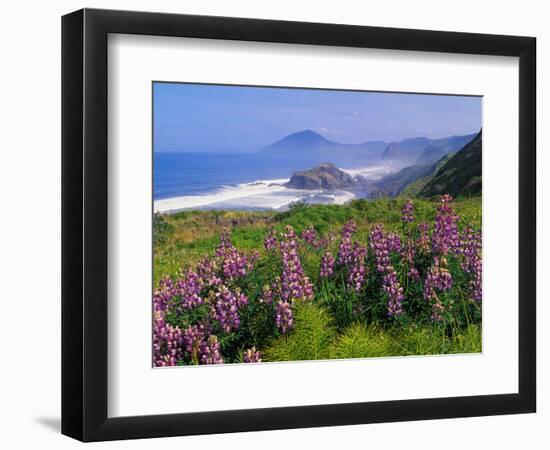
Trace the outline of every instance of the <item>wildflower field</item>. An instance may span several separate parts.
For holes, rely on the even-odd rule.
[[[190,211],[154,216],[153,366],[161,366],[350,358],[480,352],[482,311],[481,197],[454,200],[444,195],[434,201],[399,199],[357,200],[345,205],[295,205],[287,212]]]

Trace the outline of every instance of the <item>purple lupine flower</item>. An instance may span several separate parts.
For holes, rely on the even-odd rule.
[[[231,241],[231,235],[228,229],[224,227],[220,236],[220,243],[216,250],[216,255],[221,261],[222,272],[225,279],[228,280],[232,280],[236,278],[244,277],[251,268],[251,265],[246,256],[238,251],[233,245]]]
[[[420,278],[420,274],[418,270],[413,266],[414,267],[410,267],[408,273],[408,277],[414,281],[418,281]]]
[[[428,253],[430,249],[430,245],[429,226],[427,222],[423,222],[417,225],[419,235],[416,243],[416,247],[419,252],[424,254]]]
[[[183,340],[186,352],[187,352],[192,363],[197,364],[220,364],[224,362],[220,352],[220,348],[218,340],[216,336],[210,334],[210,330],[203,324],[190,326],[183,333]]]
[[[471,227],[466,227],[460,235],[460,245],[455,249],[455,253],[460,254],[463,256],[461,267],[467,274],[473,272],[474,266],[478,258],[480,258],[482,245],[481,232],[478,232]]]
[[[153,367],[175,366],[184,356],[183,352],[184,342],[181,330],[166,323],[164,319],[164,314],[160,311],[154,312],[153,329]]]
[[[482,297],[482,258],[481,254],[482,246],[482,242],[481,231],[477,231],[471,227],[466,227],[461,234],[460,239],[460,246],[455,252],[462,255],[461,267],[471,278],[469,283],[471,299],[477,302],[481,301]]]
[[[220,351],[220,345],[217,336],[211,334],[206,340],[202,340],[200,344],[199,351],[200,358],[199,363],[204,365],[211,364],[223,364],[224,362],[223,358]]]
[[[277,241],[276,232],[275,230],[270,230],[264,240],[264,246],[267,251],[273,250],[276,249],[277,245]]]
[[[247,266],[247,270],[250,271],[251,271],[254,266],[260,258],[260,254],[258,250],[254,249],[256,250],[252,250]]]
[[[217,270],[218,272],[216,261],[207,257],[202,258],[197,265],[197,273],[206,285],[213,286],[219,285],[222,281],[217,274]]]
[[[315,246],[316,241],[317,237],[317,233],[312,224],[306,230],[302,231],[301,236],[301,237],[306,243],[310,245]]]
[[[453,282],[452,276],[446,267],[446,260],[434,257],[434,261],[427,274],[424,285],[424,291],[423,295],[426,300],[430,300],[433,296],[433,293],[437,291],[441,292],[450,290]]]
[[[204,303],[204,301],[200,294],[203,287],[204,283],[197,273],[189,269],[182,278],[177,281],[176,286],[176,291],[180,298],[180,305],[182,308],[187,310],[192,309]]]
[[[458,228],[457,223],[459,218],[454,212],[451,205],[452,201],[452,196],[445,194],[440,197],[440,204],[435,219],[434,231],[432,237],[432,248],[435,254],[445,255],[451,250],[459,246]]]
[[[471,292],[471,299],[477,302],[481,302],[482,298],[482,261],[481,256],[475,260],[472,269],[473,277],[469,284]]]
[[[259,302],[265,304],[273,304],[274,300],[281,297],[281,281],[280,277],[276,277],[274,281],[270,285],[268,284],[263,287],[262,294],[259,299]]]
[[[293,315],[290,303],[285,301],[278,301],[275,307],[275,323],[277,328],[284,334],[291,330],[293,326]]]
[[[405,244],[402,248],[401,254],[404,262],[407,262],[408,270],[407,274],[410,279],[416,281],[420,278],[420,274],[414,265],[414,259],[416,251],[414,244],[414,240],[408,239]]]
[[[304,275],[297,248],[296,234],[290,225],[286,227],[286,232],[283,236],[283,240],[279,243],[282,255],[283,265],[283,270],[281,278],[282,294],[283,301],[291,301],[301,299],[310,299],[313,295],[313,286],[308,277]]]
[[[195,359],[198,363],[198,352],[200,345],[201,340],[204,338],[208,331],[205,325],[201,323],[202,324],[193,325],[184,330],[182,336],[183,341],[185,350],[190,356],[192,360]]]
[[[257,351],[255,347],[253,345],[253,347],[244,351],[243,356],[243,362],[246,363],[258,363],[262,361],[260,351]]]
[[[412,223],[414,220],[414,212],[413,201],[409,199],[405,202],[405,203],[402,210],[402,219],[403,223]]]
[[[269,284],[263,286],[261,297],[260,295],[259,299],[259,303],[266,304],[271,304],[273,303],[274,293]]]
[[[424,290],[423,295],[426,300],[432,302],[432,320],[437,321],[442,320],[442,312],[444,308],[438,295],[438,293],[447,291],[451,289],[453,281],[452,276],[446,267],[447,263],[443,257],[440,261],[439,257],[434,257],[434,261],[427,274],[424,283]]]
[[[370,235],[369,245],[374,255],[376,268],[379,273],[385,273],[387,267],[391,266],[390,253],[389,245],[384,232],[384,226],[381,224],[375,224],[372,229]]]
[[[365,257],[366,257],[367,249],[366,247],[356,242],[354,248],[352,255],[352,264],[348,278],[347,283],[348,289],[352,289],[359,292],[363,286],[366,274]]]
[[[388,251],[393,252],[400,252],[401,250],[401,239],[399,235],[395,233],[389,233],[386,235],[387,245]]]
[[[341,240],[339,245],[338,254],[338,264],[342,265],[346,265],[351,262],[352,254],[352,241],[351,239],[353,234],[357,228],[355,221],[350,220],[344,224],[341,235]]]
[[[153,311],[165,311],[167,308],[170,301],[176,294],[176,290],[173,282],[171,278],[167,277],[160,280],[158,289],[155,290],[153,294]]]
[[[388,295],[388,315],[392,317],[401,315],[403,311],[402,306],[402,301],[404,300],[403,289],[400,284],[397,278],[397,272],[394,270],[388,270],[386,274],[383,277],[383,288],[384,292]]]
[[[403,311],[402,306],[402,301],[404,300],[403,289],[398,281],[397,274],[391,262],[390,256],[391,252],[401,252],[401,241],[398,235],[394,233],[385,233],[383,225],[377,223],[371,231],[370,240],[369,245],[374,254],[376,267],[377,271],[382,275],[382,288],[388,297],[388,315],[392,317],[401,315]]]
[[[432,307],[432,312],[430,316],[430,319],[435,322],[439,322],[443,320],[443,313],[445,309],[439,298],[440,297],[435,296],[433,300]]]
[[[333,256],[331,252],[327,251],[322,257],[321,260],[320,273],[320,277],[329,277],[333,274],[335,261]]]
[[[240,319],[239,310],[248,303],[248,298],[237,289],[234,293],[224,285],[220,285],[214,295],[214,302],[211,314],[213,319],[218,321],[222,329],[227,333],[238,329],[240,325]]]
[[[324,248],[328,246],[329,242],[329,240],[328,239],[324,237],[320,237],[314,244],[314,247],[318,249]]]

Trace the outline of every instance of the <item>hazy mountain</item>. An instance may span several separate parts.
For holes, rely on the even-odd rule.
[[[424,148],[422,152],[419,156],[416,162],[420,164],[424,163],[435,162],[447,154],[458,151],[469,142],[476,137],[476,134],[469,134],[471,135],[457,136],[453,136],[436,140]]]
[[[371,196],[375,197],[386,196],[394,197],[400,195],[403,190],[416,181],[434,174],[436,170],[437,163],[433,163],[429,164],[424,164],[409,166],[404,168],[397,172],[388,175],[373,183],[374,188]]]
[[[435,141],[424,137],[416,137],[414,138],[408,138],[398,142],[393,142],[389,144],[382,155],[382,160],[401,163],[412,163],[416,161],[423,150]]]
[[[475,137],[443,165],[421,191],[419,195],[425,197],[430,197],[441,194],[450,194],[455,197],[461,195],[468,196],[481,194],[482,183],[481,179],[482,169],[482,132],[480,131]]]
[[[262,149],[262,152],[289,157],[296,155],[308,155],[320,159],[337,162],[335,158],[339,160],[352,159],[366,159],[370,161],[382,161],[403,166],[408,165],[434,163],[446,154],[456,151],[472,139],[476,135],[454,136],[438,139],[431,139],[424,137],[409,138],[389,143],[382,141],[370,141],[354,144],[346,144],[332,141],[311,130],[304,130],[289,135]]]
[[[385,161],[402,159],[403,157],[402,153],[397,143],[395,142],[391,142],[386,148],[383,153],[381,157],[381,159]]]
[[[348,159],[379,159],[381,153],[387,145],[387,142],[377,141],[372,141],[356,144],[346,144],[334,142],[327,139],[311,130],[304,130],[289,135],[278,141],[262,149],[262,152],[278,155],[292,156],[293,155],[303,155],[307,154],[321,158],[330,160],[334,160],[334,157]]]
[[[319,151],[325,149],[331,149],[340,145],[328,140],[319,134],[309,130],[305,130],[291,134],[263,149],[265,151],[275,153],[302,151]]]

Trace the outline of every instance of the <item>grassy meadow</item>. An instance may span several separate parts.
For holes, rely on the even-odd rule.
[[[286,212],[218,211],[188,211],[154,216],[154,247],[155,327],[154,366],[221,363],[355,358],[481,352],[481,299],[476,297],[481,275],[481,197],[458,198],[447,205],[438,200],[402,199],[356,200],[344,205],[294,205]]]

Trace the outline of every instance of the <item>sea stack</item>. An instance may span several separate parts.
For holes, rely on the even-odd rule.
[[[332,190],[350,188],[356,186],[356,181],[351,175],[339,169],[332,163],[327,162],[316,166],[312,169],[304,171],[295,172],[292,176],[286,187],[298,189],[317,190],[315,189]]]

